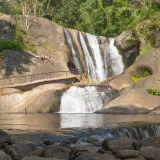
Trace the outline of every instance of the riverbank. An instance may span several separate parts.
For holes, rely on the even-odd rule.
[[[128,128],[114,129],[112,130],[112,134],[108,132],[108,137],[104,137],[104,141],[100,141],[92,136],[88,136],[87,143],[79,143],[77,146],[77,140],[72,133],[72,139],[71,136],[67,138],[65,137],[59,137],[59,143],[57,138],[53,136],[47,139],[40,143],[41,142],[32,141],[26,142],[14,140],[12,136],[12,138],[4,131],[0,130],[0,159],[3,160],[160,160],[160,137],[151,137],[153,136],[157,136],[157,134],[160,134],[160,130],[156,131],[156,127],[160,128],[160,125],[147,125],[149,126],[144,126],[137,128],[132,127]],[[93,128],[92,131],[90,129],[90,133],[97,132]],[[146,137],[141,136],[144,130],[145,132]],[[89,129],[87,133],[89,135]],[[144,138],[143,140],[140,138]]]

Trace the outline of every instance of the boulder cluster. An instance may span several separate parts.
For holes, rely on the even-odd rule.
[[[0,160],[159,160],[160,158],[160,137],[153,137],[140,141],[128,138],[129,137],[123,137],[115,139],[107,139],[102,142],[93,142],[92,145],[88,145],[82,146],[83,145],[76,146],[64,145],[64,143],[60,145],[53,144],[53,143],[48,141],[44,142],[43,147],[37,147],[38,145],[32,142],[26,143],[15,142],[11,140],[8,134],[1,130],[0,131]]]

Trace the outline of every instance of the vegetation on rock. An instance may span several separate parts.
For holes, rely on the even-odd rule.
[[[0,40],[0,41],[0,51],[11,49],[14,50],[23,50],[24,49],[24,45],[21,43],[17,41],[2,40]]]
[[[133,82],[137,82],[151,75],[152,73],[151,69],[145,66],[139,66],[137,67],[133,70],[129,70],[130,74],[131,74],[131,78]]]
[[[157,96],[160,96],[160,89],[158,89],[154,87],[150,86],[150,88],[149,86],[147,90],[149,94]]]

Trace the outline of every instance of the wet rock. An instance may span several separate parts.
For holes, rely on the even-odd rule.
[[[106,153],[107,154],[101,154],[95,153],[97,154],[89,153],[85,153],[75,159],[76,160],[117,160],[115,156],[111,155]]]
[[[32,156],[34,157],[25,157],[21,160],[64,160],[66,159],[62,159],[52,158],[48,158],[36,157]]]
[[[63,147],[67,147],[72,143],[68,140],[63,140],[60,145],[61,146]]]
[[[116,152],[116,157],[123,158],[121,159],[128,158],[135,158],[139,156],[139,151],[137,150],[123,150],[119,151],[117,154]]]
[[[146,160],[142,157],[137,157],[139,158],[133,158],[123,159],[126,160]]]
[[[99,149],[98,152],[102,154],[106,153],[111,154],[113,153],[111,151],[107,151],[102,149]]]
[[[80,156],[85,153],[95,153],[98,151],[96,149],[91,146],[75,146],[77,147],[72,147],[71,150],[69,157],[69,158],[74,160],[75,158]]]
[[[32,156],[39,157],[43,157],[44,151],[44,149],[40,149],[42,150],[36,150],[32,152],[31,152],[26,156],[30,157]]]
[[[135,139],[134,138],[133,143],[134,149],[138,150],[141,146],[141,142]]]
[[[11,157],[4,152],[0,150],[0,160],[11,160]]]
[[[153,137],[149,138],[145,140],[144,140],[141,142],[142,146],[152,146],[156,148],[160,148],[160,137]]]
[[[86,141],[88,143],[98,142],[98,139],[93,136],[89,137],[88,137]]]
[[[43,144],[47,146],[55,144],[53,142],[49,141],[45,141]]]
[[[10,146],[9,145],[6,149],[6,151],[13,159],[18,160],[28,155],[28,153],[32,152],[32,151],[36,150],[36,145],[32,144],[33,143],[30,143],[26,144],[14,144]]]
[[[120,150],[129,149],[133,149],[134,147],[133,148],[133,144],[132,140],[127,137],[122,137],[119,139],[107,139],[103,141],[102,145],[102,149],[107,150],[114,152],[116,152]]]
[[[10,139],[8,134],[5,132],[1,130],[0,131],[0,145],[4,143],[9,142]]]
[[[59,146],[53,145],[49,145],[51,146],[47,146],[44,151],[44,157],[49,158],[54,158],[65,159],[69,158],[69,154],[70,150],[67,148]]]
[[[160,148],[155,148],[151,146],[142,146],[140,149],[140,155],[146,159],[147,160],[160,160]]]
[[[92,144],[96,147],[102,147],[102,142],[95,142]]]
[[[78,141],[78,137],[74,136],[75,137],[70,137],[69,139],[72,144],[74,144]]]
[[[72,147],[71,149],[76,152],[82,152],[86,151],[92,153],[96,153],[97,151],[97,149],[96,149],[91,146],[75,146],[77,147]]]

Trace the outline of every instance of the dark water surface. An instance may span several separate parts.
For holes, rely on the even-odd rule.
[[[160,123],[160,115],[124,115],[102,114],[26,114],[28,115],[22,114],[0,114],[0,129],[4,130],[11,134],[30,133],[49,133],[60,134],[64,132],[73,131],[77,129],[92,128],[106,128],[119,126],[123,125],[127,125],[131,123],[151,123],[155,124]]]

